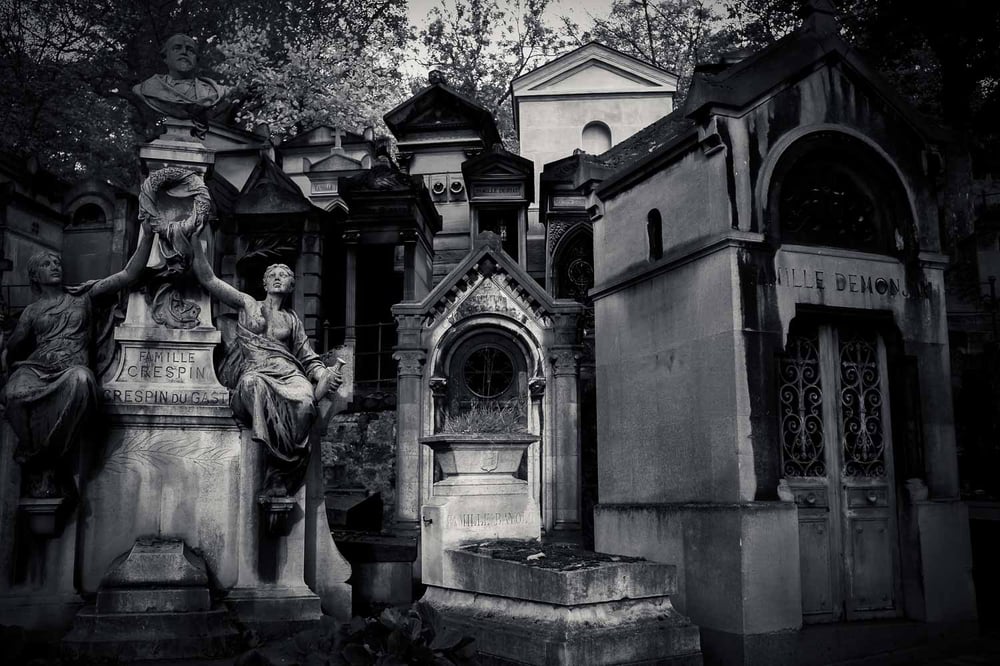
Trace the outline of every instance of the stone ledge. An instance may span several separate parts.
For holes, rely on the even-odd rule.
[[[224,609],[178,613],[143,613],[101,614],[91,605],[80,611],[75,618],[73,628],[63,640],[62,647],[64,655],[85,661],[95,658],[114,658],[124,662],[157,659],[177,659],[222,657],[234,654],[240,647],[240,635]]]
[[[675,666],[702,666],[699,629],[674,609],[667,597],[618,601],[567,607],[429,586],[422,600],[437,612],[437,630],[449,629],[475,638],[482,664],[534,664],[550,666],[625,664],[661,664]]]
[[[500,596],[532,602],[572,606],[636,599],[666,597],[676,590],[676,566],[652,562],[598,562],[579,569],[568,570],[534,567],[527,563],[496,559],[487,554],[449,548],[444,554],[450,561],[452,579],[449,584],[467,591]]]

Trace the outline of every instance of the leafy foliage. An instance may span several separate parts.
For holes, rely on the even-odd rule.
[[[446,414],[441,431],[445,433],[514,433],[527,431],[523,402],[517,399],[507,400],[495,400],[477,399],[472,401],[469,407],[458,412]]]
[[[445,2],[431,10],[427,27],[420,32],[419,38],[428,55],[426,67],[446,70],[449,86],[476,100],[494,113],[501,136],[508,149],[515,150],[517,143],[513,123],[509,84],[515,78],[546,62],[567,45],[542,18],[551,0],[514,0],[502,3],[497,0],[457,0],[453,6]],[[423,87],[423,82],[414,82],[414,88]]]
[[[0,149],[37,156],[43,167],[65,177],[97,176],[132,186],[138,177],[133,130],[139,130],[138,106],[129,93],[132,86],[163,68],[158,48],[169,35],[184,31],[201,44],[200,62],[202,74],[216,78],[220,72],[212,69],[224,62],[225,77],[244,85],[247,111],[241,119],[248,125],[261,121],[273,122],[278,133],[291,133],[313,122],[343,122],[352,126],[371,123],[375,102],[401,95],[399,77],[391,63],[410,37],[405,0],[289,0],[279,3],[262,0],[0,0],[0,104],[10,111],[6,131],[0,135]],[[254,50],[242,48],[245,40]]]
[[[289,647],[281,650],[280,663],[296,663],[308,666],[398,666],[412,665],[443,666],[471,666],[477,663],[474,639],[449,631],[435,633],[434,611],[428,606],[417,602],[406,611],[387,607],[378,617],[370,618],[354,617],[348,625],[339,625],[330,618],[324,616],[318,628],[297,634]],[[236,659],[236,666],[269,665],[275,663],[267,654],[275,651],[257,647]]]
[[[723,22],[711,3],[704,0],[662,0],[655,2],[632,0],[613,0],[607,17],[595,17],[592,30],[582,32],[577,24],[564,19],[563,28],[568,35],[577,35],[580,43],[595,40],[637,58],[677,74],[679,78],[675,100],[678,105],[686,94],[695,65],[714,59],[721,53],[735,47],[735,34]]]

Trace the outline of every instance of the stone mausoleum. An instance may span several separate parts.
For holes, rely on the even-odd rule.
[[[511,82],[520,154],[505,149],[491,113],[432,72],[427,86],[384,115],[396,147],[369,129],[316,127],[282,142],[220,123],[171,119],[162,135],[138,146],[149,179],[134,194],[94,183],[67,184],[14,159],[0,161],[4,300],[12,321],[32,302],[27,259],[39,248],[62,253],[66,283],[103,277],[149,247],[135,215],[151,206],[203,215],[211,276],[256,299],[267,298],[266,267],[286,263],[296,278],[287,299],[311,345],[345,380],[333,400],[320,402],[303,484],[291,497],[267,498],[258,487],[267,460],[245,424],[234,421],[217,348],[228,348],[242,305],[205,276],[154,281],[120,299],[127,312],[107,330],[118,351],[98,371],[108,429],[76,470],[81,495],[50,510],[21,486],[13,432],[5,425],[0,473],[0,622],[63,635],[79,654],[102,642],[108,614],[129,612],[136,585],[171,588],[153,599],[169,612],[198,612],[208,632],[190,649],[233,650],[233,620],[268,634],[381,604],[408,604],[422,583],[463,632],[489,631],[480,644],[531,663],[574,663],[564,655],[624,654],[615,642],[633,626],[637,659],[672,647],[675,663],[806,664],[843,661],[975,630],[976,605],[966,505],[960,499],[952,399],[942,206],[952,195],[943,176],[950,136],[915,113],[840,37],[830,2],[808,2],[801,27],[760,53],[734,53],[699,67],[683,104],[675,108],[676,75],[592,42]],[[609,555],[643,557],[655,564],[602,563],[623,584],[600,587],[601,573],[539,586],[460,548],[474,540],[541,537],[543,542],[581,545]],[[539,643],[584,651],[507,652],[493,615],[533,622],[547,619]],[[141,579],[142,563],[152,556],[175,563],[175,578]],[[609,635],[588,639],[583,607]],[[157,240],[147,270],[173,251]],[[175,618],[161,627],[160,639],[189,625]],[[500,432],[518,446],[489,449]],[[169,442],[181,438],[187,448],[175,456]]]

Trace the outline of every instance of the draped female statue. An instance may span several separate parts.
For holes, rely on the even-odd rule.
[[[251,432],[252,439],[265,449],[267,456],[263,495],[277,497],[294,495],[303,483],[309,458],[309,434],[317,414],[316,403],[342,383],[340,374],[326,366],[312,348],[300,319],[285,303],[294,288],[294,274],[285,264],[273,264],[265,271],[263,280],[266,296],[260,301],[222,281],[214,274],[200,242],[193,244],[194,252],[193,269],[200,282],[213,297],[238,310],[238,319],[234,338],[228,346],[219,377],[232,391],[230,404],[237,420]]]
[[[17,437],[14,456],[23,469],[22,493],[32,497],[52,497],[74,493],[72,471],[68,463],[69,455],[85,433],[98,404],[97,384],[92,367],[95,343],[93,301],[103,295],[118,291],[136,281],[149,258],[153,235],[148,222],[143,223],[138,247],[124,269],[110,276],[74,287],[64,287],[61,258],[52,252],[37,253],[28,260],[29,279],[39,298],[25,308],[7,342],[1,359],[4,366],[10,363],[11,373],[0,397],[6,403],[6,417]]]

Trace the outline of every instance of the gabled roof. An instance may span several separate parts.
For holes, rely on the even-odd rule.
[[[481,313],[462,308],[469,296],[481,289],[497,290],[506,296],[504,308],[494,313],[516,318],[520,315],[530,316],[544,325],[551,325],[544,320],[553,315],[574,315],[582,312],[583,306],[575,301],[555,299],[544,290],[517,262],[502,251],[499,236],[491,232],[484,232],[477,237],[475,248],[420,302],[406,302],[393,305],[393,315],[423,316],[428,326],[446,316],[453,316],[459,319]]]
[[[879,96],[919,134],[934,142],[948,139],[946,131],[920,114],[905,100],[839,36],[833,7],[828,0],[812,0],[802,11],[803,23],[799,28],[767,47],[733,64],[697,68],[684,106],[612,148],[599,158],[616,171],[601,185],[600,197],[616,188],[632,174],[652,162],[663,159],[694,137],[696,122],[716,109],[744,110],[783,89],[794,85],[822,64],[841,63],[847,72],[863,80],[875,95]]]
[[[412,133],[431,132],[453,129],[471,129],[477,132],[488,147],[501,141],[492,113],[482,105],[441,82],[437,82],[428,86],[385,114],[383,118],[393,135],[398,139],[403,135]]]
[[[361,161],[353,159],[341,150],[336,149],[331,155],[314,163],[307,162],[304,170],[306,173],[329,172],[356,171],[363,168]]]
[[[515,100],[514,109],[515,128],[519,124],[518,99],[556,95],[567,96],[604,94],[655,95],[672,96],[676,91],[678,75],[596,42],[590,42],[513,80],[510,85],[512,99]]]
[[[529,201],[534,201],[534,162],[511,152],[496,144],[492,149],[487,150],[463,162],[462,167],[463,176],[467,183],[474,179],[491,180],[521,180],[525,185],[525,198]]]
[[[280,144],[280,148],[286,148],[309,147],[343,143],[354,144],[369,141],[363,135],[343,128],[327,125],[321,125],[287,139]]]
[[[252,172],[235,203],[234,210],[235,214],[288,214],[303,213],[318,209],[304,196],[298,186],[266,153],[262,153]]]

